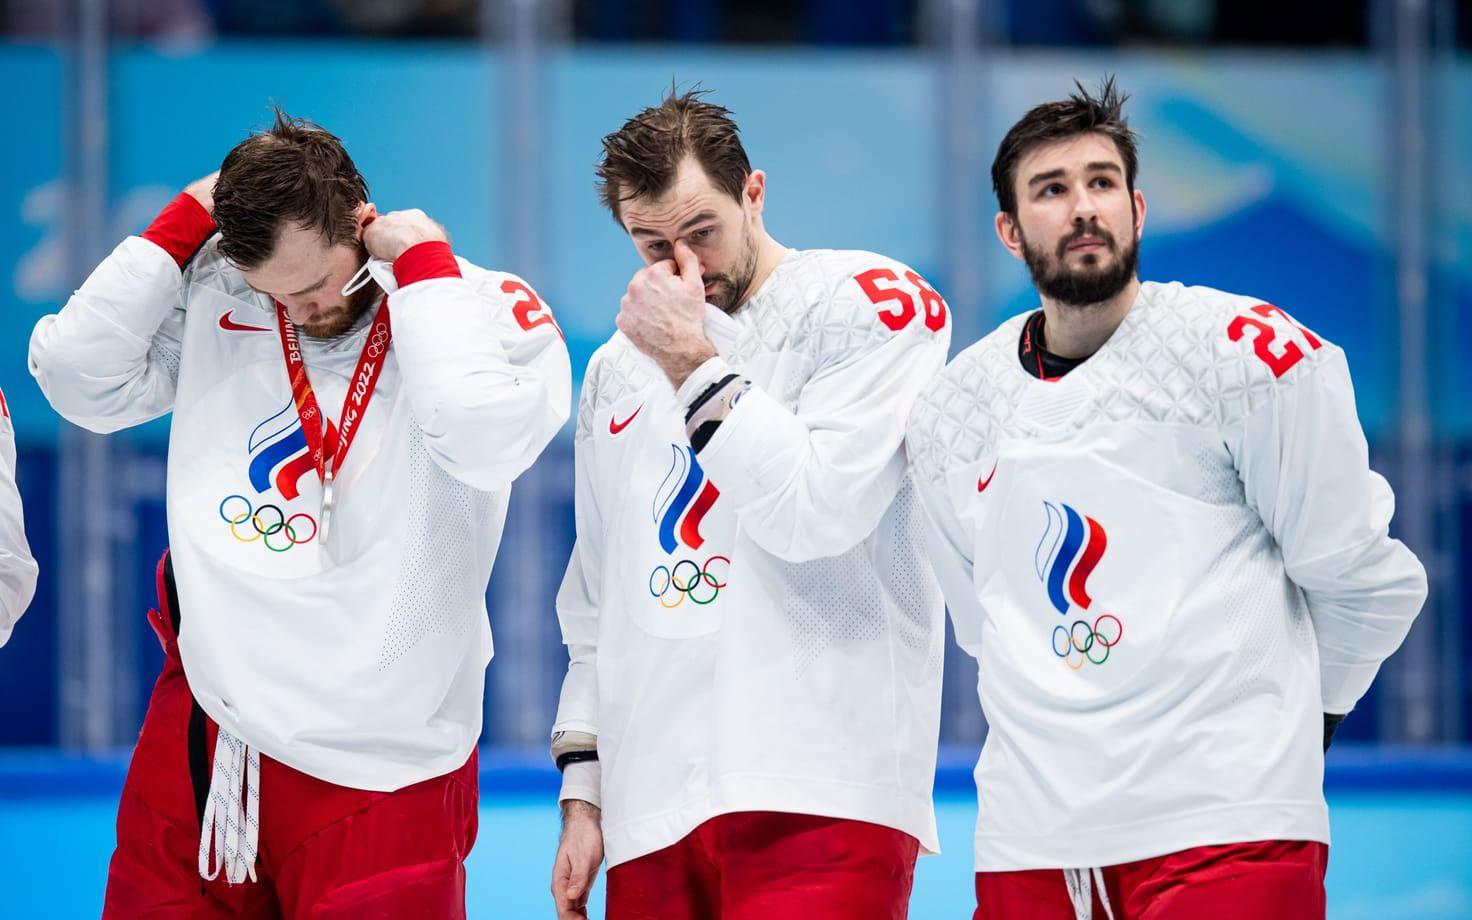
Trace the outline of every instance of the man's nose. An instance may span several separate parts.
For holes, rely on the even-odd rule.
[[[1074,197],[1073,219],[1076,226],[1082,224],[1096,221],[1099,212],[1097,206],[1092,197],[1086,191]]]

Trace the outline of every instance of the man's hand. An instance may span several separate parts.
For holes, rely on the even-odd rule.
[[[658,363],[677,389],[696,368],[717,353],[704,332],[705,298],[698,258],[682,240],[675,244],[675,261],[665,260],[640,270],[632,279],[620,303],[621,310],[616,319],[617,326],[639,350]]]
[[[183,191],[195,198],[204,208],[208,213],[213,211],[214,191],[219,174],[218,170],[187,185]]]
[[[418,208],[381,214],[371,213],[363,230],[363,242],[371,256],[391,263],[408,249],[420,243],[433,241],[448,242],[448,236],[444,228]],[[371,210],[374,206],[370,203],[362,206]]]
[[[562,802],[563,826],[552,875],[551,889],[558,920],[587,917],[587,903],[598,869],[603,859],[603,841],[601,831],[601,810],[596,806],[580,800],[570,799]]]

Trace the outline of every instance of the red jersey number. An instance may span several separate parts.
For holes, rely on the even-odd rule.
[[[501,284],[501,289],[504,293],[521,295],[513,309],[513,315],[521,328],[528,331],[538,326],[551,324],[561,337],[562,333],[550,311],[531,288],[521,281],[507,280]]]
[[[1266,364],[1276,377],[1280,377],[1300,361],[1305,353],[1298,343],[1290,340],[1275,346],[1278,329],[1262,319],[1247,315],[1234,317],[1227,330],[1230,341],[1238,342],[1251,330],[1255,354]],[[1275,314],[1291,324],[1302,335],[1310,350],[1318,350],[1323,343],[1307,329],[1294,323],[1279,307],[1269,304],[1260,304],[1251,308],[1251,312],[1265,318]]]
[[[906,271],[903,278],[919,297],[920,305],[918,310],[915,297],[894,271],[886,268],[874,268],[856,275],[855,280],[873,304],[882,307],[878,312],[879,319],[890,329],[897,332],[911,323],[923,308],[925,326],[932,331],[941,331],[947,322],[947,307],[941,295],[914,271]]]

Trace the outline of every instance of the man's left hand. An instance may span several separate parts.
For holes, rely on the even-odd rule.
[[[448,242],[448,235],[443,227],[420,210],[410,209],[371,216],[363,228],[363,242],[371,256],[391,263],[408,249],[420,243],[432,241]]]
[[[664,260],[644,268],[635,274],[620,302],[621,309],[616,321],[618,327],[638,349],[659,364],[676,388],[697,368],[717,352],[704,333],[705,297],[698,257],[682,240],[675,243],[675,260]]]

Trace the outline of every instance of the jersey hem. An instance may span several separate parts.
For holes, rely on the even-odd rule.
[[[1011,871],[1112,866],[1204,846],[1271,840],[1305,840],[1330,843],[1327,805],[1320,803],[1237,803],[1130,825],[1124,831],[1119,828],[1086,829],[1070,828],[1060,833],[1033,835],[1011,834],[987,834],[978,827],[975,839],[975,871]]]

